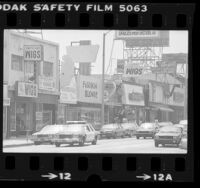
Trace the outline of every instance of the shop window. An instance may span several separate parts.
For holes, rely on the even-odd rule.
[[[51,77],[53,76],[53,63],[49,62],[43,62],[43,72],[44,76]]]
[[[16,55],[12,54],[11,57],[11,69],[17,71],[23,71],[23,57],[21,56]]]

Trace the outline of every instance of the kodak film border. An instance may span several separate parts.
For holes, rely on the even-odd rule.
[[[47,154],[41,153],[35,153],[29,154],[21,153],[4,153],[1,146],[0,165],[0,180],[38,180],[42,181],[49,180],[42,175],[50,173],[58,175],[60,178],[54,179],[49,181],[57,180],[62,181],[86,181],[98,177],[102,181],[127,181],[133,182],[144,181],[136,177],[140,175],[149,175],[153,178],[145,181],[163,182],[169,181],[176,182],[190,182],[194,181],[194,147],[194,127],[189,125],[188,139],[188,150],[187,154],[100,154],[63,154],[51,153]],[[120,4],[127,5],[136,3],[111,3],[114,9],[110,12],[100,12],[96,11],[86,12],[84,8],[88,3],[78,3],[82,7],[77,11],[60,12],[55,10],[51,11],[40,11],[36,12],[32,9],[35,3],[26,4],[29,11],[2,11],[2,7],[3,3],[0,3],[0,47],[1,45],[0,56],[3,63],[3,30],[6,29],[67,29],[116,29],[120,30],[125,29],[134,29],[138,30],[142,29],[173,30],[189,30],[189,62],[193,62],[192,53],[192,46],[195,6],[194,4],[157,4],[143,3],[148,6],[148,11],[144,13],[131,11],[119,12],[118,8]],[[193,63],[189,63],[188,95],[193,97]],[[194,125],[193,116],[193,98],[189,97],[188,104],[188,121],[190,125]],[[2,139],[2,125],[1,127],[0,142],[3,147]],[[20,3],[4,3],[6,4],[15,4],[20,5]],[[106,3],[97,3],[103,6]],[[1,112],[1,120],[3,119]],[[45,3],[50,5],[52,3]],[[1,99],[3,95],[1,92]]]

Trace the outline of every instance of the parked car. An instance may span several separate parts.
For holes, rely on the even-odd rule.
[[[94,145],[96,145],[98,138],[98,132],[93,128],[91,124],[85,123],[78,123],[76,124],[72,123],[68,123],[66,127],[61,131],[56,134],[54,138],[54,142],[56,146],[57,147],[58,147],[62,144],[68,144],[72,145],[76,143],[77,143],[81,146],[83,146],[85,142],[86,143],[90,142]]]
[[[63,128],[67,125],[47,125],[44,127],[39,131],[31,135],[30,140],[32,140],[33,141],[35,145],[39,145],[43,143],[48,143],[52,144],[53,136],[60,131],[64,129]]]
[[[160,143],[161,144],[164,146],[168,144],[168,145],[171,144],[178,146],[179,146],[180,140],[181,142],[182,134],[182,129],[178,127],[172,126],[166,126],[161,128],[160,128],[158,133],[156,133],[154,139],[155,143],[155,147],[158,147]]]
[[[187,149],[187,134],[184,134],[181,139],[179,146],[179,148],[184,149],[188,150]]]
[[[138,126],[136,122],[132,122],[130,123],[122,123],[121,125],[124,130],[124,135],[127,136],[131,137],[134,136],[138,127]]]
[[[116,123],[112,124],[109,124],[103,125],[100,131],[100,137],[103,138],[109,138],[113,137],[111,138],[123,137],[125,136],[125,132],[121,125]]]
[[[155,134],[156,133],[158,128],[157,127],[155,123],[145,122],[147,123],[142,123],[138,128],[135,134],[137,139],[139,139],[141,137],[145,138],[147,137],[151,137],[153,138]]]

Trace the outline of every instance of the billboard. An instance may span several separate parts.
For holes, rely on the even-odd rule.
[[[177,65],[176,62],[172,61],[173,62],[163,62],[163,61],[159,63],[157,67],[151,67],[151,69],[152,73],[159,74],[175,74],[176,72]]]
[[[130,105],[140,106],[144,106],[145,105],[144,98],[143,87],[138,85],[124,84],[123,85],[123,95],[122,100],[123,104]]]
[[[73,62],[81,63],[94,62],[96,61],[97,54],[99,49],[99,45],[81,45],[79,46],[68,46],[67,49],[67,55],[69,55],[71,59],[72,57]]]
[[[138,47],[165,47],[169,46],[169,31],[148,30],[147,30],[117,30],[115,34],[115,39],[120,40],[124,40],[127,48]]]
[[[79,75],[78,80],[78,101],[82,102],[91,103],[101,103],[102,97],[102,90],[101,79],[91,76],[87,76]]]
[[[42,61],[42,46],[40,45],[24,45],[24,60],[27,61]]]

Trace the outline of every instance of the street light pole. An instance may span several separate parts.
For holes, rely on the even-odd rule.
[[[102,98],[101,113],[101,126],[105,125],[104,124],[104,73],[105,69],[104,71],[105,67],[105,41],[106,33],[103,33],[103,55],[102,70]]]

